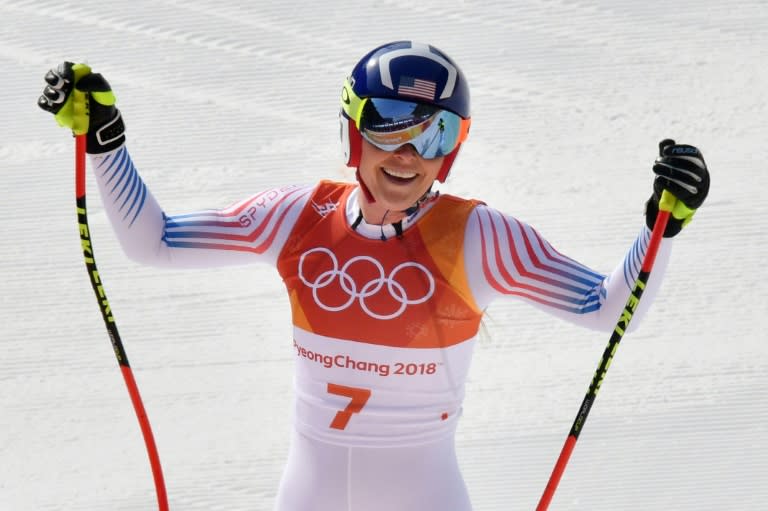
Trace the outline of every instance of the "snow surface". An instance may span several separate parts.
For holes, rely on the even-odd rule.
[[[6,94],[0,95],[0,170],[2,179],[0,277],[0,511],[156,510],[154,490],[141,435],[83,267],[75,216],[71,136],[35,106],[45,71],[65,59],[86,61],[111,80],[126,120],[131,152],[142,175],[169,213],[225,205],[272,185],[353,177],[341,164],[337,118],[340,83],[363,52],[385,41],[406,38],[431,42],[461,63],[473,90],[473,129],[444,192],[474,197],[531,222],[563,252],[606,272],[619,261],[639,229],[658,141],[668,136],[701,147],[714,180],[709,200],[677,241],[663,290],[639,331],[624,338],[552,503],[551,510],[768,510],[768,383],[766,235],[768,43],[768,5],[764,0],[602,1],[358,1],[136,0],[130,1],[0,0],[0,62]],[[99,268],[155,432],[173,510],[271,510],[287,447],[293,358],[288,306],[279,277],[267,266],[173,272],[138,266],[122,256],[93,187],[89,189],[90,218]],[[471,372],[456,444],[477,511],[534,509],[608,338],[575,328],[515,301],[491,306]]]

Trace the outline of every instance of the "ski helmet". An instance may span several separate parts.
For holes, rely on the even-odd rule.
[[[410,41],[395,41],[380,46],[367,53],[355,66],[342,87],[340,119],[342,144],[347,166],[359,167],[362,138],[385,150],[393,150],[410,142],[424,158],[446,157],[436,179],[441,182],[445,181],[461,145],[468,133],[470,122],[470,98],[467,82],[460,68],[445,54],[434,46]]]

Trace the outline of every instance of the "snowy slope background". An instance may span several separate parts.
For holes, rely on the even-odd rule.
[[[71,136],[35,106],[46,70],[65,59],[85,61],[111,81],[128,126],[129,146],[139,171],[168,213],[222,206],[273,185],[353,178],[341,164],[337,122],[338,94],[344,77],[364,51],[389,40],[410,38],[435,44],[459,61],[473,90],[473,129],[444,192],[479,198],[536,226],[560,251],[606,272],[619,262],[640,227],[658,141],[666,136],[701,147],[714,180],[708,201],[677,242],[663,288],[640,330],[624,338],[553,502],[552,510],[762,510],[768,508],[768,291],[766,215],[768,5],[763,0],[605,1],[296,1],[135,0],[131,2],[0,0],[0,65],[3,69],[0,132],[2,240],[0,244],[0,511],[150,510],[157,507],[142,438],[83,267],[75,216]],[[169,271],[137,266],[122,255],[91,185],[89,207],[98,265],[156,435],[173,510],[271,510],[289,438],[293,356],[288,304],[276,271],[261,266],[195,271]],[[463,470],[477,511],[534,509],[608,338],[552,319],[518,302],[492,305],[471,371],[457,442]]]

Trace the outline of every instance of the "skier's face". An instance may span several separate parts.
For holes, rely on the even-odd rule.
[[[384,151],[363,140],[359,170],[361,178],[375,199],[374,208],[368,211],[373,218],[366,217],[367,221],[375,220],[380,212],[382,217],[387,211],[392,213],[404,211],[415,204],[427,191],[436,179],[445,157],[426,159],[419,156],[412,145],[404,145],[394,151]]]

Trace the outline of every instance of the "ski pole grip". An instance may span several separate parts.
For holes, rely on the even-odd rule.
[[[678,199],[670,192],[666,190],[663,190],[661,197],[659,201],[659,210],[662,211],[671,212],[673,209]]]

